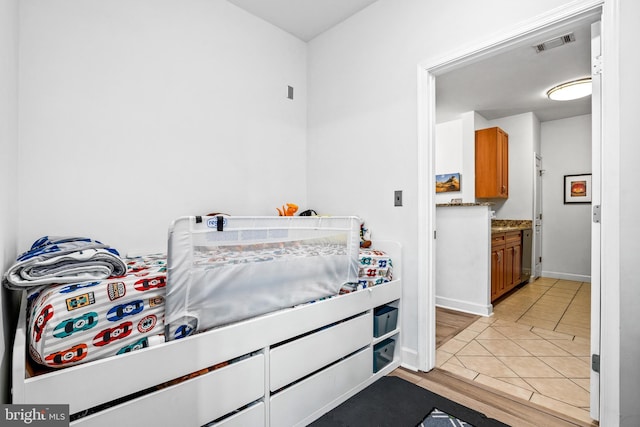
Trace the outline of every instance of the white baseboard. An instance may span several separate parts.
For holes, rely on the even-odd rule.
[[[584,275],[568,273],[558,272],[546,271],[542,270],[542,277],[567,280],[583,282],[591,282],[591,275]]]
[[[401,347],[401,366],[409,370],[416,372],[418,371],[418,355],[417,351],[405,347]]]
[[[443,297],[436,296],[435,306],[439,307],[459,311],[468,313],[487,317],[492,315],[493,311],[493,307],[491,304],[487,305],[482,305],[466,301],[457,300]]]

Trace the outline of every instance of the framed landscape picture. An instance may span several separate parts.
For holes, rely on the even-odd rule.
[[[460,173],[452,173],[446,174],[436,175],[436,193],[460,191]]]
[[[580,204],[591,203],[592,199],[592,193],[591,174],[582,174],[578,175],[564,175],[564,204]]]

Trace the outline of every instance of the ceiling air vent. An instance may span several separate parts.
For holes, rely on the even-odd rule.
[[[533,46],[537,53],[549,50],[560,46],[575,41],[575,35],[572,33],[570,33],[565,35],[551,39],[539,44]]]

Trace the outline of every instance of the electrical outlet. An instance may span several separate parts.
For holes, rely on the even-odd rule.
[[[394,193],[394,206],[402,206],[402,190],[396,190]]]

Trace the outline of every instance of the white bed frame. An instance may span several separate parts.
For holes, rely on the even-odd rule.
[[[71,426],[113,426],[126,421],[126,425],[155,426],[201,426],[216,420],[215,426],[305,426],[400,365],[400,315],[397,328],[378,338],[373,338],[374,308],[388,304],[401,309],[401,248],[397,242],[378,241],[373,246],[388,253],[394,264],[394,281],[368,289],[268,314],[134,352],[66,368],[28,378],[26,371],[27,343],[25,294],[14,345],[12,389],[13,404],[69,404],[71,415],[238,357],[249,356],[242,360],[204,374],[123,402],[74,421]],[[394,360],[377,372],[373,372],[374,346],[390,336],[396,341]]]

